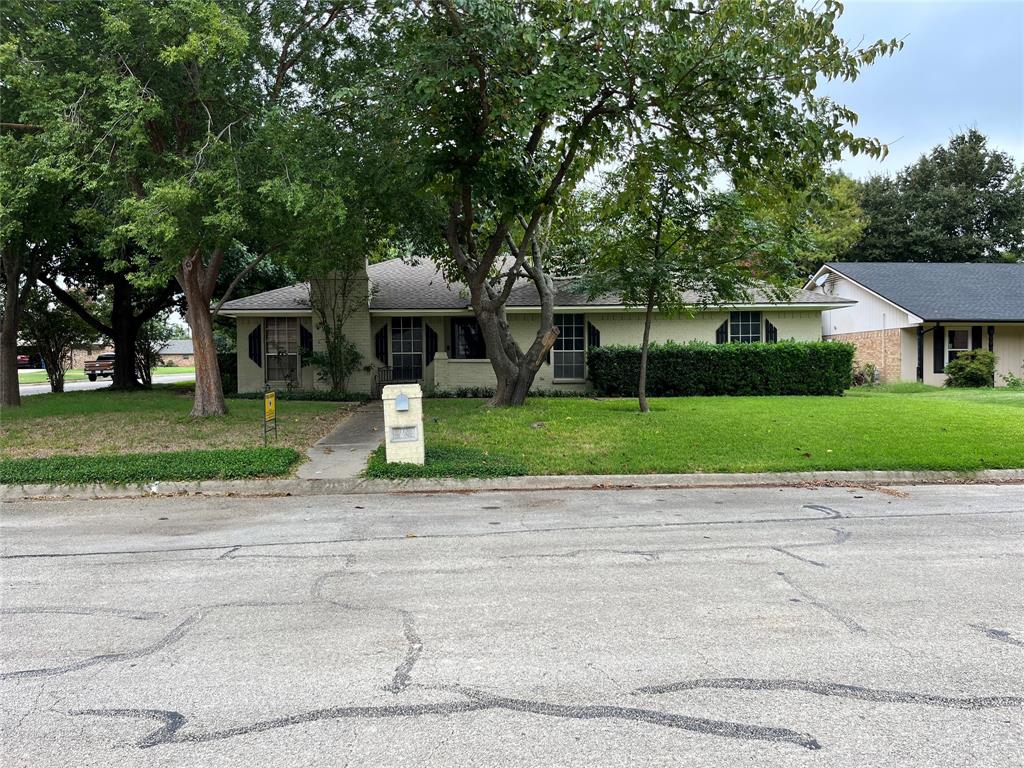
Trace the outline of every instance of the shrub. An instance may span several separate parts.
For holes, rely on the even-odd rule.
[[[327,390],[312,390],[286,389],[277,392],[277,399],[284,401],[309,401],[332,402],[364,402],[371,399],[369,395],[365,393]],[[239,393],[235,392],[230,395],[230,399],[261,400],[265,397],[263,392],[249,392]]]
[[[1018,376],[1011,372],[1006,373],[1001,375],[1005,385],[1007,388],[1015,390],[1024,390],[1024,377]]]
[[[852,382],[854,386],[873,386],[876,382],[877,367],[873,364],[867,363],[862,365],[855,363],[852,374]]]
[[[288,473],[300,458],[299,452],[290,448],[256,448],[163,452],[139,454],[61,455],[43,458],[0,460],[0,484],[77,484],[228,479],[280,476]]]
[[[236,352],[218,352],[217,356],[219,367],[221,373],[222,387],[225,396],[236,396],[238,384],[237,357]]]
[[[996,358],[993,353],[983,349],[975,349],[958,353],[956,358],[945,367],[946,378],[945,387],[970,388],[989,387],[993,386],[995,370]]]
[[[790,342],[711,345],[706,343],[670,344],[652,344],[649,353],[647,377],[647,395],[653,396],[734,395],[840,395],[852,385],[853,345],[832,342]],[[593,349],[589,354],[590,377],[598,394],[611,396],[633,396],[637,394],[640,347],[610,346]]]

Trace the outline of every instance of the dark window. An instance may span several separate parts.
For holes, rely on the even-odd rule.
[[[391,323],[392,363],[395,379],[418,380],[422,378],[423,346],[422,319],[417,317],[393,317]]]
[[[386,325],[375,334],[375,356],[383,366],[388,364],[388,330]]]
[[[450,357],[454,359],[483,359],[487,358],[485,343],[479,326],[475,318],[453,318],[451,322],[451,334]]]
[[[949,329],[947,332],[948,343],[947,350],[947,362],[951,362],[956,359],[960,352],[971,350],[970,330],[966,329]]]
[[[428,366],[434,361],[438,348],[438,335],[428,323],[425,327],[425,361]]]
[[[267,382],[288,382],[294,385],[298,380],[299,362],[298,358],[299,346],[299,319],[294,317],[274,317],[265,319],[266,361],[265,377]]]
[[[748,343],[761,341],[761,312],[738,311],[730,313],[729,330],[729,342],[734,343]]]
[[[584,322],[582,314],[555,314],[553,323],[559,328],[560,334],[553,347],[554,379],[559,380],[583,380],[585,376],[584,354],[585,348]]]

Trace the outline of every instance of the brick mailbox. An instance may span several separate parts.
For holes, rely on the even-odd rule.
[[[386,385],[383,389],[382,396],[385,425],[386,460],[390,463],[424,464],[424,447],[422,405],[422,391],[419,383]]]

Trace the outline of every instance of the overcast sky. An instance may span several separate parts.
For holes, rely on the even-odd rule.
[[[854,110],[861,118],[856,130],[862,135],[877,137],[890,146],[890,155],[882,162],[863,157],[849,158],[841,165],[848,174],[860,178],[879,172],[893,173],[936,145],[945,143],[952,134],[974,127],[989,137],[991,144],[1013,155],[1019,165],[1024,159],[1024,0],[846,0],[846,10],[837,24],[839,32],[852,44],[896,37],[906,41],[903,50],[866,68],[854,83],[830,83],[821,90]]]

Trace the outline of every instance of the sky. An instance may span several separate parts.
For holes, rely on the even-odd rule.
[[[861,119],[855,129],[860,135],[876,137],[890,146],[890,155],[882,162],[867,157],[847,158],[840,166],[846,173],[859,179],[875,173],[894,173],[938,144],[945,144],[951,135],[974,127],[989,137],[990,145],[1010,153],[1020,165],[1024,158],[1024,0],[846,0],[844,15],[836,22],[839,33],[852,45],[896,37],[904,40],[904,48],[891,57],[878,59],[851,83],[834,82],[819,89],[856,112]]]

